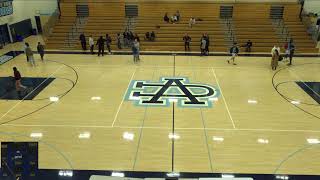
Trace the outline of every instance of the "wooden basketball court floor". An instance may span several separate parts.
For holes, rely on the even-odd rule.
[[[24,77],[52,77],[57,78],[33,100],[0,100],[0,141],[39,141],[39,168],[44,169],[112,170],[127,171],[198,172],[251,173],[320,174],[320,147],[316,144],[309,144],[307,139],[320,139],[320,105],[294,82],[320,82],[319,68],[320,68],[319,58],[294,58],[294,65],[288,68],[285,64],[280,62],[280,72],[270,70],[270,57],[238,57],[236,66],[225,63],[227,57],[169,56],[141,56],[141,61],[137,66],[133,63],[132,56],[120,55],[108,55],[99,58],[95,55],[79,55],[51,54],[46,56],[46,62],[42,64],[36,54],[37,68],[32,68],[26,62],[24,54],[0,66],[0,77],[12,76],[12,67],[16,66]],[[158,82],[161,77],[187,77],[191,83],[207,84],[219,89],[220,95],[217,101],[213,101],[213,107],[197,108],[180,107],[171,103],[169,107],[137,106],[131,101],[126,101],[124,97],[132,80],[142,80]],[[133,140],[127,140],[122,137],[125,132],[133,134]],[[167,136],[173,132],[181,138],[173,140]],[[30,137],[30,133],[42,133],[42,138]],[[78,138],[81,133],[90,134],[90,138],[84,139]],[[59,101],[51,102],[48,97],[59,97]]]

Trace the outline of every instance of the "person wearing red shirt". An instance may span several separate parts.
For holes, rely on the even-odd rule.
[[[14,75],[15,80],[16,90],[19,91],[22,89],[20,88],[26,89],[26,87],[21,84],[21,75],[19,71],[18,71],[16,67],[13,67]]]

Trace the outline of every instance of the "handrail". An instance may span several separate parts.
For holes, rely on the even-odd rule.
[[[312,22],[310,17],[307,15],[305,14],[307,13],[303,13],[302,12],[301,21],[307,28],[307,32],[310,36],[311,34],[312,39],[316,42],[318,41],[318,36],[320,35],[319,31],[316,26],[315,23]]]
[[[57,8],[51,15],[48,20],[46,24],[43,26],[42,31],[42,35],[44,40],[45,40],[51,35],[52,31],[52,30],[55,25],[59,20],[59,11]]]

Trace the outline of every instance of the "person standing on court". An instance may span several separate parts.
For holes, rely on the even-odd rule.
[[[42,61],[45,59],[43,59],[45,51],[44,50],[44,45],[43,45],[39,42],[38,41],[37,50],[37,51],[40,55]]]
[[[31,65],[31,66],[35,67],[36,65],[35,66],[35,61],[33,56],[33,52],[32,49],[31,49],[29,44],[27,43],[25,43],[26,47],[25,51],[27,58],[28,56],[29,62]]]
[[[132,46],[132,50],[134,58],[134,63],[138,62],[140,59],[139,55],[140,53],[140,44],[138,40],[136,39],[135,39]]]
[[[251,52],[251,48],[253,45],[251,41],[252,40],[248,40],[246,44],[245,45],[245,49],[246,47],[245,52],[249,52],[250,53]]]
[[[227,61],[229,64],[231,60],[233,61],[233,65],[236,65],[235,61],[235,57],[238,56],[239,50],[238,46],[237,48],[237,43],[233,43],[233,46],[230,48],[229,53],[231,54],[231,58],[228,60]]]
[[[204,38],[206,42],[205,51],[205,55],[209,56],[207,55],[209,55],[209,51],[210,39],[207,33],[205,33],[204,36]]]
[[[106,45],[108,50],[108,54],[111,54],[111,44],[112,40],[110,36],[108,35],[110,34],[106,34],[106,38],[105,42],[106,40]]]
[[[271,64],[272,70],[276,70],[276,68],[277,68],[280,55],[279,48],[275,46],[274,47],[271,52],[272,54]]]
[[[91,54],[94,54],[94,40],[91,34],[89,38],[89,42],[90,50]]]
[[[120,33],[118,33],[117,36],[117,45],[118,49],[122,49],[122,38]]]
[[[15,67],[13,67],[13,69],[15,81],[16,90],[19,91],[22,89],[20,88],[26,89],[27,87],[22,85],[21,82],[21,75],[17,68]]]
[[[289,53],[289,64],[287,65],[292,65],[292,59],[294,55],[295,49],[294,42],[293,44],[293,39],[290,39],[290,41],[288,45]]]
[[[190,47],[191,37],[186,33],[184,37],[183,38],[184,43],[185,51],[190,51]]]
[[[100,37],[97,41],[96,45],[98,45],[98,56],[100,56],[100,53],[103,57],[104,55],[104,43],[105,41],[101,35]]]
[[[25,54],[26,52],[27,44],[26,46],[27,43],[24,44],[24,49],[23,50]],[[29,62],[29,59],[27,55],[26,58],[27,62]]]
[[[84,34],[82,34],[84,33],[80,34],[79,38],[81,43],[82,49],[84,52],[87,48],[86,47],[86,38]]]
[[[205,55],[206,43],[207,42],[204,36],[202,36],[200,40],[200,44],[201,56]]]

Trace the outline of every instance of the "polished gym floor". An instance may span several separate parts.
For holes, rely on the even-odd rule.
[[[17,67],[24,78],[43,78],[43,81],[52,80],[32,99],[21,97],[14,100],[0,99],[0,141],[39,141],[39,168],[45,169],[111,170],[136,171],[187,172],[207,172],[275,174],[320,174],[320,146],[318,145],[320,137],[320,89],[319,58],[295,58],[292,66],[286,66],[287,62],[280,62],[277,71],[272,71],[270,65],[271,57],[237,57],[235,66],[226,62],[229,57],[221,56],[200,57],[196,56],[184,56],[142,55],[140,63],[134,64],[132,55],[107,55],[100,57],[93,55],[69,54],[46,54],[45,61],[41,63],[39,56],[35,55],[37,65],[35,68],[27,64],[25,55],[21,54],[10,61],[0,66],[0,77],[13,76],[12,67]],[[130,93],[139,92],[139,93],[154,92],[155,88],[140,90],[134,82],[159,84],[163,83],[163,78],[185,79],[184,84],[193,84],[196,89],[186,88],[194,94],[204,94],[202,86],[210,87],[215,93],[210,97],[204,96],[201,100],[206,104],[199,106],[189,106],[182,99],[174,98],[172,94],[185,95],[185,91],[179,92],[177,85],[169,91],[160,95],[165,105],[142,104],[141,97],[130,97]],[[40,88],[39,83],[29,91]],[[187,96],[184,100],[190,100]]]

